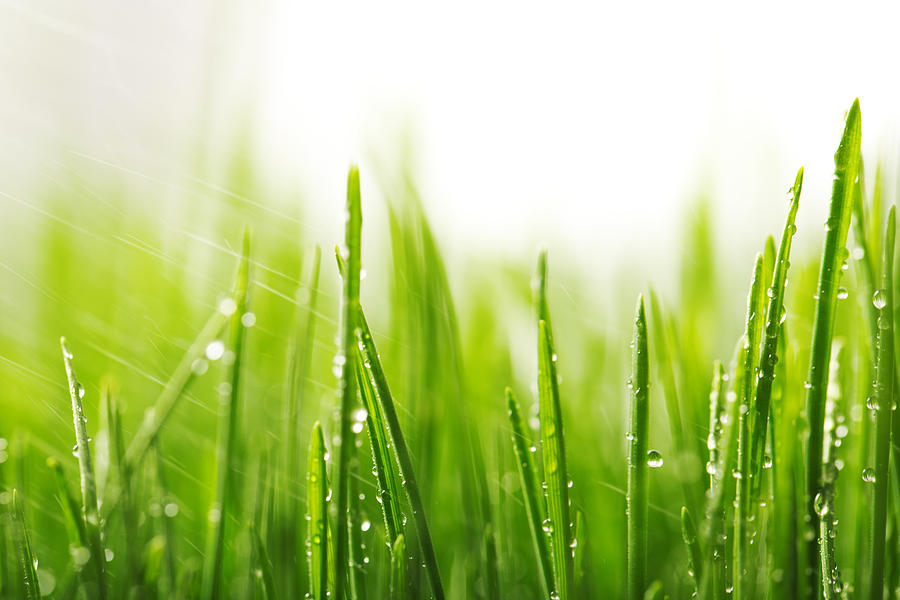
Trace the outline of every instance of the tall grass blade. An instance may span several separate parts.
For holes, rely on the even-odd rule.
[[[846,389],[844,373],[846,369],[846,353],[842,345],[838,344],[834,347],[831,370],[832,376],[826,407],[823,464],[824,480],[823,490],[815,497],[815,506],[820,519],[820,559],[822,592],[825,600],[840,600],[844,592],[844,585],[838,568],[835,554],[836,532],[835,505],[835,489],[839,471],[837,453],[846,430],[840,405],[844,400]]]
[[[689,555],[689,563],[688,572],[694,581],[695,593],[699,591],[700,583],[702,580],[703,560],[696,528],[693,520],[687,508],[682,506],[681,516],[682,536]]]
[[[216,479],[215,498],[210,512],[209,527],[210,539],[203,570],[203,597],[209,600],[219,598],[223,593],[223,571],[226,531],[229,515],[234,511],[233,478],[240,470],[237,465],[238,424],[240,417],[241,368],[245,330],[243,319],[248,307],[250,237],[249,230],[244,230],[241,258],[238,266],[233,295],[237,304],[230,317],[227,350],[230,354],[230,364],[226,364],[223,382],[218,391],[223,397],[219,404],[219,419],[216,452]]]
[[[553,587],[553,571],[547,537],[543,530],[543,523],[546,518],[546,503],[540,486],[534,461],[533,447],[526,433],[518,403],[511,389],[507,387],[505,392],[507,401],[509,417],[512,429],[512,442],[526,511],[539,570],[544,597],[548,596]]]
[[[768,428],[770,403],[778,355],[779,338],[786,313],[784,305],[786,284],[793,236],[796,231],[795,220],[801,194],[804,170],[801,166],[796,176],[791,192],[791,202],[780,244],[775,260],[774,273],[771,278],[771,284],[767,293],[769,300],[766,313],[765,336],[760,361],[760,372],[756,391],[755,408],[751,446],[752,450],[750,471],[754,479],[754,498],[758,498],[762,484],[762,467]]]
[[[338,574],[336,583],[335,598],[342,600],[349,561],[349,549],[348,514],[349,502],[348,493],[350,456],[353,442],[351,414],[356,397],[356,378],[353,367],[348,363],[354,355],[356,344],[357,315],[360,307],[359,301],[361,260],[361,234],[362,220],[359,175],[358,167],[352,166],[348,174],[347,193],[347,213],[343,257],[346,264],[343,283],[340,347],[337,362],[340,366],[340,447],[338,452],[337,483],[337,512],[336,557]]]
[[[560,600],[566,600],[573,587],[572,541],[568,489],[568,477],[561,406],[559,397],[556,357],[545,321],[541,320],[539,324],[538,388],[539,392],[542,453],[547,503],[547,527],[551,542],[550,546],[554,572],[554,590]]]
[[[105,554],[101,538],[101,530],[98,497],[85,416],[82,401],[86,390],[78,380],[73,367],[73,355],[68,348],[65,338],[61,338],[60,342],[71,400],[76,443],[75,449],[79,463],[82,497],[82,514],[85,524],[85,530],[89,549],[91,553],[90,561],[96,576],[96,597],[103,599],[108,596]]]
[[[12,491],[13,515],[13,540],[15,546],[20,575],[26,600],[40,600],[42,596],[36,570],[36,561],[34,557],[25,518],[22,502],[16,489]]]
[[[390,584],[391,598],[394,600],[402,600],[410,598],[408,578],[408,572],[405,538],[401,533],[396,539],[391,548],[391,573]]]
[[[328,525],[327,509],[328,501],[328,487],[325,461],[326,449],[321,426],[317,421],[313,428],[308,460],[307,479],[308,532],[307,537],[310,577],[310,595],[315,600],[323,600],[327,597],[328,571],[327,533]]]
[[[882,285],[873,298],[874,305],[879,310],[877,347],[877,360],[875,364],[876,378],[873,393],[876,408],[875,455],[874,471],[867,469],[863,474],[863,480],[874,480],[874,489],[871,537],[872,551],[871,555],[870,600],[882,600],[885,574],[885,543],[887,519],[892,419],[893,412],[895,371],[894,362],[894,329],[893,314],[894,304],[893,271],[895,228],[895,211],[893,205],[889,212],[884,241],[884,251],[882,267]]]
[[[443,600],[444,592],[430,531],[427,522],[424,505],[415,476],[407,443],[401,429],[398,416],[377,349],[361,308],[359,308],[358,330],[357,337],[369,377],[373,384],[384,420],[376,425],[388,434],[399,467],[402,484],[411,508],[425,567],[427,571],[435,600]]]
[[[630,395],[629,421],[627,434],[628,446],[628,464],[626,498],[627,539],[626,572],[626,587],[628,600],[642,600],[647,586],[646,580],[648,501],[648,467],[647,462],[649,426],[649,359],[648,336],[643,296],[639,295],[637,300],[632,347],[632,375],[629,383]]]
[[[807,447],[807,473],[805,497],[806,511],[806,531],[812,530],[807,546],[807,597],[811,599],[817,595],[818,579],[818,517],[814,504],[815,495],[822,490],[822,443],[824,420],[824,409],[839,283],[843,263],[849,256],[846,244],[852,209],[853,189],[859,166],[861,127],[858,98],[850,108],[841,141],[835,156],[835,167],[830,212],[826,225],[826,234],[817,289],[817,295],[806,399],[807,419],[810,430]]]

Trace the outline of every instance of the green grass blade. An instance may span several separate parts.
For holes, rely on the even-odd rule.
[[[325,461],[326,449],[321,426],[317,421],[313,427],[308,460],[307,479],[308,532],[307,539],[310,575],[310,594],[314,600],[324,600],[327,596],[328,575],[327,526],[328,487]]]
[[[69,488],[63,467],[54,457],[47,457],[46,465],[53,471],[59,502],[62,509],[71,545],[87,547],[88,543],[84,520],[78,502]]]
[[[750,471],[754,478],[754,497],[758,498],[761,487],[762,467],[769,417],[769,409],[778,355],[779,338],[785,311],[784,307],[786,282],[793,236],[796,231],[795,220],[801,194],[804,169],[800,167],[793,186],[790,208],[775,261],[775,268],[767,294],[769,299],[766,315],[765,336],[760,361],[760,371],[756,393],[751,446],[752,450]]]
[[[689,563],[688,572],[694,581],[695,591],[699,591],[700,582],[702,581],[703,560],[698,537],[696,527],[690,513],[686,507],[682,507],[681,516],[682,536],[689,555]]]
[[[534,550],[541,576],[540,579],[544,596],[548,596],[553,587],[553,575],[551,559],[546,536],[543,530],[543,522],[546,517],[546,505],[539,482],[535,465],[533,447],[526,433],[519,405],[511,389],[507,387],[505,392],[507,401],[509,417],[512,429],[512,440],[526,512],[531,532]]]
[[[844,585],[838,568],[835,554],[836,532],[835,505],[834,506],[836,481],[839,473],[837,452],[842,442],[841,424],[843,420],[840,404],[844,401],[845,386],[843,384],[846,367],[846,353],[842,345],[836,344],[833,354],[831,371],[832,375],[826,406],[823,464],[824,478],[823,490],[816,496],[814,504],[820,519],[820,556],[822,593],[825,600],[840,600],[844,592]]]
[[[401,533],[396,539],[391,548],[391,575],[390,582],[391,598],[394,600],[402,600],[411,597],[409,592],[408,573],[405,538]]]
[[[568,477],[561,406],[559,396],[556,366],[557,358],[554,352],[545,321],[540,320],[539,328],[538,384],[540,407],[541,440],[547,503],[547,520],[551,542],[550,546],[554,573],[554,589],[560,600],[566,600],[573,587],[573,574],[570,513],[568,490]]]
[[[428,527],[424,505],[415,476],[407,443],[401,429],[398,416],[377,349],[361,308],[359,308],[358,331],[358,339],[368,374],[374,386],[384,420],[375,424],[387,433],[392,442],[392,447],[399,467],[404,489],[412,511],[421,550],[435,600],[443,600],[444,592],[430,531]]]
[[[872,300],[879,311],[877,347],[876,376],[874,391],[876,406],[875,458],[874,471],[867,469],[862,478],[868,481],[874,480],[874,489],[871,537],[872,549],[871,585],[870,600],[880,600],[883,596],[885,573],[885,543],[888,503],[891,433],[894,397],[894,333],[893,310],[894,306],[893,269],[895,226],[895,209],[891,206],[884,238],[884,250],[882,272],[882,285]]]
[[[259,569],[266,600],[276,600],[278,596],[276,588],[273,566],[258,528],[254,525],[251,525],[250,532],[255,549],[256,557],[256,563]]]
[[[209,519],[209,548],[204,559],[202,596],[210,600],[219,598],[223,592],[222,574],[223,570],[227,522],[234,509],[235,500],[232,496],[234,475],[241,472],[238,466],[238,424],[240,417],[241,368],[245,327],[242,318],[248,307],[250,238],[249,231],[244,230],[241,259],[238,267],[233,295],[236,300],[236,310],[231,314],[227,350],[232,356],[230,363],[225,365],[224,382],[218,393],[225,397],[219,403],[219,421],[216,451],[216,484],[214,501],[210,513],[214,518]]]
[[[21,580],[26,600],[40,600],[42,596],[36,570],[36,561],[33,554],[21,499],[16,489],[12,491],[13,512],[12,516],[13,522],[13,540],[15,545]]]
[[[231,296],[220,303],[203,327],[179,363],[154,404],[145,415],[125,454],[125,463],[130,471],[135,471],[172,412],[186,387],[195,378],[194,363],[203,358],[208,345],[216,339],[228,323],[235,310],[237,300]]]
[[[60,342],[72,405],[73,419],[76,441],[75,449],[79,463],[82,497],[82,513],[85,524],[85,530],[91,555],[90,561],[96,576],[97,593],[99,598],[103,599],[107,597],[107,579],[105,553],[102,545],[98,497],[85,416],[82,401],[85,391],[83,385],[78,381],[73,365],[73,355],[68,348],[65,338],[61,338]]]
[[[361,259],[361,235],[362,219],[359,176],[357,166],[352,166],[349,171],[347,189],[347,214],[343,255],[346,267],[343,279],[342,311],[339,358],[337,362],[340,366],[340,437],[341,443],[338,453],[337,484],[337,512],[336,557],[338,573],[334,598],[342,600],[349,560],[349,537],[347,515],[349,504],[348,492],[350,455],[353,441],[351,414],[356,397],[356,379],[353,368],[348,364],[355,352],[356,342],[357,316],[360,306],[359,302]]]
[[[637,300],[632,347],[632,375],[629,383],[630,395],[629,421],[627,437],[628,441],[628,462],[626,500],[627,538],[626,574],[627,597],[631,600],[642,600],[647,586],[646,580],[648,501],[648,468],[647,461],[649,426],[649,360],[648,335],[643,298],[641,294]]]
[[[814,497],[822,488],[822,443],[824,420],[824,409],[839,283],[843,263],[849,256],[846,245],[852,207],[853,187],[859,164],[861,131],[859,103],[857,98],[850,109],[841,141],[835,156],[835,169],[829,218],[826,223],[826,233],[819,276],[806,399],[807,419],[810,430],[807,447],[807,475],[805,497],[807,521],[806,530],[813,529],[807,544],[807,598],[815,598],[818,585],[818,517],[814,505]]]
[[[708,460],[706,464],[706,471],[709,476],[710,488],[712,491],[718,479],[718,469],[720,450],[725,429],[722,418],[726,408],[726,396],[724,387],[725,369],[721,362],[717,360],[713,366],[713,377],[710,389],[709,430],[707,440]]]

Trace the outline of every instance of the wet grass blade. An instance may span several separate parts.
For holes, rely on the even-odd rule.
[[[797,174],[791,191],[792,195],[788,215],[775,261],[775,268],[767,294],[769,299],[766,315],[765,336],[760,361],[760,373],[756,390],[755,409],[751,446],[752,450],[750,471],[754,478],[754,497],[758,499],[762,482],[762,466],[769,421],[769,409],[778,355],[779,338],[785,314],[785,290],[793,236],[796,231],[795,220],[801,194],[804,170],[801,166]]]
[[[823,489],[813,501],[820,519],[820,556],[822,593],[825,600],[840,600],[844,592],[844,585],[837,564],[835,553],[836,535],[835,502],[835,488],[839,472],[837,453],[846,432],[840,405],[844,401],[846,390],[844,372],[846,368],[846,353],[842,345],[836,345],[833,354],[831,371],[832,381],[829,387],[826,409],[823,463],[824,477]]]
[[[216,454],[216,479],[215,498],[210,513],[214,517],[209,519],[209,547],[204,559],[202,597],[212,600],[218,598],[224,593],[222,577],[226,537],[226,527],[236,499],[232,498],[233,478],[239,472],[237,447],[238,441],[238,424],[240,417],[241,368],[245,330],[243,319],[248,305],[250,237],[248,230],[244,230],[241,259],[238,268],[232,297],[236,299],[236,309],[231,312],[227,348],[230,358],[225,367],[224,380],[218,391],[223,397],[219,404],[219,418]]]
[[[573,587],[573,574],[570,513],[568,490],[568,477],[561,406],[559,396],[555,354],[546,324],[543,320],[539,322],[538,384],[540,407],[540,420],[544,481],[546,488],[548,525],[551,542],[550,546],[554,573],[554,589],[560,600],[566,600]]]
[[[96,576],[97,593],[99,598],[103,599],[107,597],[107,578],[105,554],[101,538],[101,530],[97,490],[86,422],[82,401],[86,388],[78,381],[73,365],[73,355],[68,348],[65,338],[61,338],[60,342],[71,400],[76,443],[75,449],[79,464],[82,495],[82,514],[85,524],[85,531],[91,556],[90,561]]]
[[[398,416],[377,349],[361,308],[359,308],[358,329],[358,341],[363,354],[367,372],[376,392],[376,397],[380,404],[383,420],[375,425],[386,432],[392,443],[392,447],[399,467],[402,484],[411,507],[420,547],[423,554],[423,562],[428,573],[435,600],[443,600],[444,592],[433,544],[420,491],[415,476],[407,443],[401,429]]]
[[[12,493],[13,512],[12,516],[13,522],[13,539],[16,551],[20,575],[26,600],[40,600],[42,596],[36,570],[36,561],[34,557],[25,518],[24,511],[18,492],[14,489]]]
[[[693,520],[687,508],[682,506],[681,516],[682,536],[688,552],[689,562],[688,572],[694,581],[695,592],[699,591],[700,582],[702,581],[703,560],[696,528]]]
[[[531,442],[527,436],[518,403],[511,389],[507,387],[505,392],[507,401],[509,417],[512,429],[512,442],[527,516],[532,536],[534,550],[541,576],[540,578],[544,595],[548,596],[553,587],[553,570],[546,536],[543,530],[543,523],[546,518],[546,504],[538,479]]]
[[[394,600],[402,600],[410,597],[409,591],[408,574],[405,539],[402,533],[396,539],[391,548],[391,573],[390,582],[391,598]]]
[[[819,276],[806,399],[807,419],[810,430],[807,447],[807,475],[805,497],[807,520],[807,532],[812,527],[812,534],[807,543],[807,598],[815,598],[818,585],[818,517],[814,505],[814,497],[822,488],[822,442],[824,422],[824,409],[839,283],[843,263],[849,256],[846,244],[852,209],[853,188],[859,165],[861,129],[858,98],[850,108],[841,141],[835,156],[835,167],[830,212],[826,225],[826,233]]]
[[[642,294],[637,300],[632,347],[632,375],[629,383],[630,395],[629,421],[627,437],[628,441],[628,462],[626,500],[627,537],[626,574],[627,597],[631,600],[642,600],[647,586],[646,581],[648,500],[648,468],[647,461],[649,426],[649,359],[648,336],[644,304]]]
[[[327,596],[328,570],[327,533],[327,518],[328,490],[325,460],[326,451],[323,432],[320,424],[317,421],[313,427],[308,460],[307,479],[308,532],[307,539],[310,575],[310,594],[314,600],[324,600]]]
[[[349,364],[356,351],[357,316],[360,308],[361,232],[362,223],[359,172],[356,166],[352,166],[349,171],[347,187],[347,214],[344,245],[342,253],[345,264],[343,283],[340,347],[337,362],[341,366],[339,387],[340,401],[340,425],[339,432],[341,443],[338,451],[337,482],[337,503],[336,564],[338,572],[335,593],[337,599],[343,598],[349,556],[348,507],[349,464],[353,440],[351,414],[356,397],[356,378],[353,367]]]
[[[863,473],[863,481],[874,482],[875,488],[874,492],[871,535],[872,551],[871,555],[870,600],[880,600],[883,596],[885,573],[885,542],[887,519],[891,439],[891,424],[893,412],[894,392],[894,333],[893,310],[894,306],[893,267],[895,229],[895,209],[891,206],[884,238],[884,250],[882,272],[882,285],[873,298],[874,305],[879,310],[877,348],[877,360],[875,366],[876,377],[873,396],[876,403],[875,459],[874,470],[866,469]]]

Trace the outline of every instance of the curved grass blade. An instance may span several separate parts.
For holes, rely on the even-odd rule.
[[[792,196],[788,215],[775,261],[775,268],[767,294],[769,299],[766,315],[765,336],[760,361],[760,373],[756,390],[755,409],[751,446],[752,450],[750,471],[754,479],[754,497],[758,499],[762,483],[762,467],[769,416],[769,409],[778,355],[779,338],[785,313],[784,304],[786,282],[793,236],[796,231],[795,220],[801,194],[804,170],[802,166],[797,173],[791,192]]]
[[[408,579],[406,549],[405,539],[402,533],[397,537],[391,549],[391,575],[390,582],[391,598],[394,600],[402,600],[410,597]]]
[[[46,465],[53,471],[57,489],[58,499],[63,512],[71,545],[87,547],[88,543],[84,520],[78,502],[70,491],[62,465],[54,457],[47,457]]]
[[[626,499],[627,537],[626,573],[627,579],[627,597],[631,600],[642,600],[646,587],[647,530],[648,510],[648,467],[647,462],[649,423],[649,359],[648,336],[643,296],[639,295],[637,302],[632,347],[632,376],[628,386],[631,391],[628,432],[628,465]]]
[[[327,596],[328,571],[327,532],[327,518],[328,490],[325,457],[326,452],[324,438],[320,423],[316,422],[313,428],[309,453],[307,474],[308,514],[308,531],[307,538],[310,574],[310,595],[316,600],[324,600]]]
[[[236,309],[231,313],[227,348],[233,355],[232,363],[226,365],[224,383],[218,392],[226,397],[219,404],[219,420],[216,456],[216,482],[215,499],[210,513],[217,517],[209,520],[209,548],[204,558],[202,596],[211,600],[221,596],[223,589],[222,575],[225,549],[226,525],[233,510],[233,476],[241,470],[237,466],[238,423],[240,416],[240,395],[241,369],[245,328],[242,318],[248,307],[250,238],[248,229],[244,230],[241,258],[237,272],[233,295],[236,300]]]
[[[16,489],[13,489],[12,495],[13,507],[13,540],[15,547],[26,600],[40,600],[42,596],[36,570],[36,562],[33,554],[21,500]]]
[[[888,501],[891,435],[894,395],[894,333],[893,310],[894,306],[893,265],[895,230],[895,209],[891,206],[884,238],[884,250],[882,272],[882,285],[873,298],[874,305],[879,310],[877,348],[877,360],[875,366],[876,379],[874,389],[874,397],[876,404],[875,459],[874,472],[868,470],[863,473],[864,480],[874,480],[874,488],[871,538],[872,548],[871,559],[870,600],[880,600],[883,596],[885,569],[885,543]]]
[[[379,355],[361,307],[358,309],[357,336],[360,348],[363,352],[364,364],[376,392],[376,397],[380,404],[383,420],[375,425],[387,433],[392,442],[392,447],[399,467],[404,489],[412,511],[420,546],[423,554],[423,561],[428,574],[435,600],[444,600],[444,592],[435,554],[432,538],[427,523],[424,505],[415,476],[407,443],[403,434]]]
[[[837,301],[838,285],[842,271],[842,264],[849,256],[846,244],[852,209],[853,188],[859,165],[861,128],[858,98],[849,109],[841,141],[835,156],[835,170],[829,218],[826,224],[826,233],[819,277],[806,398],[807,418],[810,430],[807,448],[807,477],[805,495],[807,530],[812,529],[807,545],[807,597],[811,599],[817,595],[818,579],[818,517],[814,505],[814,498],[822,486],[822,445],[825,399]]]
[[[342,599],[349,560],[349,538],[347,514],[349,505],[348,491],[350,455],[353,441],[351,412],[356,398],[356,380],[352,368],[346,362],[352,358],[356,344],[357,315],[360,307],[359,299],[361,260],[361,235],[362,219],[358,168],[354,165],[350,167],[347,186],[347,214],[343,255],[346,265],[343,281],[341,332],[341,345],[337,362],[340,366],[340,447],[338,452],[337,481],[337,507],[336,564],[338,571],[334,598]]]
[[[76,441],[76,451],[79,464],[82,495],[82,514],[85,524],[85,531],[91,556],[90,560],[96,575],[97,591],[98,597],[102,599],[107,597],[107,579],[105,555],[101,538],[99,507],[95,477],[82,401],[85,391],[83,386],[78,380],[73,367],[73,355],[69,350],[64,336],[60,342],[72,405],[73,419]]]
[[[531,532],[535,554],[540,572],[543,593],[546,598],[553,588],[553,573],[549,549],[542,525],[546,516],[546,503],[541,491],[533,456],[531,443],[526,433],[518,403],[511,389],[507,387],[505,391],[512,430],[512,438],[518,473],[523,492],[523,498]]]

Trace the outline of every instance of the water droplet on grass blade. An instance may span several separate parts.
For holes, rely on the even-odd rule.
[[[846,299],[849,297],[849,293],[847,289],[843,287],[840,287],[837,292],[837,298],[840,299]]]
[[[224,343],[220,340],[214,340],[207,345],[205,352],[206,357],[210,360],[214,361],[219,359],[223,356],[225,351],[225,347]]]
[[[868,467],[863,469],[862,474],[862,480],[867,483],[876,483],[876,474],[874,469]]]
[[[658,468],[662,466],[664,462],[662,455],[658,451],[654,450],[650,450],[647,454],[647,463],[649,467],[654,468]]]
[[[886,293],[883,289],[879,289],[874,293],[873,298],[873,304],[875,308],[881,310],[886,306],[887,302],[887,298]]]

